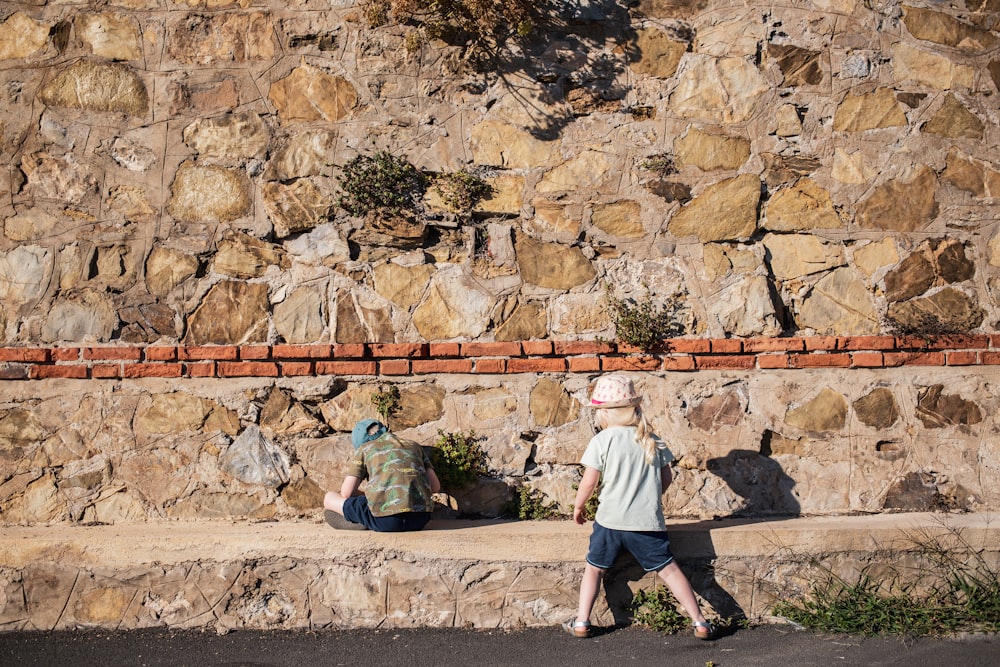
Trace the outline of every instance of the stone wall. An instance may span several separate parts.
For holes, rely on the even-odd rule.
[[[495,476],[453,506],[495,515],[519,483],[532,484],[563,506],[571,498],[577,457],[592,428],[579,407],[596,372],[635,370],[655,424],[681,458],[669,510],[686,515],[997,507],[996,333],[1000,322],[999,9],[995,0],[959,3],[715,2],[555,3],[556,20],[486,73],[472,70],[460,46],[415,40],[407,26],[370,27],[356,2],[125,1],[117,4],[7,3],[0,14],[0,221],[0,331],[5,345],[0,392],[0,506],[4,522],[125,521],[157,516],[290,516],[309,513],[342,470],[346,430],[387,383],[399,384],[405,405],[393,428],[431,445],[438,431],[474,428],[484,435]],[[468,170],[492,184],[492,195],[470,211],[452,210],[430,187],[415,218],[352,217],[338,205],[340,171],[351,158],[383,150],[405,158],[429,175]],[[679,293],[684,330],[672,353],[628,356],[626,348],[578,355],[552,345],[598,345],[615,337],[604,296],[664,302]],[[472,365],[458,345],[512,345],[484,355]],[[730,360],[712,367],[713,349]]]

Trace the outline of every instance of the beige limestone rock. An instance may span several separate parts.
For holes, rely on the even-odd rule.
[[[162,508],[167,502],[183,496],[185,491],[192,482],[192,457],[186,453],[163,447],[157,447],[141,451],[141,455],[125,456],[118,465],[114,475],[141,497],[158,508]],[[109,509],[105,504],[104,509]]]
[[[797,109],[794,105],[786,104],[778,108],[776,115],[776,128],[775,132],[778,137],[792,137],[799,136],[802,132],[802,123]]]
[[[168,517],[179,519],[210,518],[233,518],[266,520],[271,518],[275,515],[276,509],[273,503],[266,503],[252,495],[233,495],[219,492],[197,491],[190,496],[182,499],[165,511]]]
[[[767,25],[763,22],[755,20],[753,10],[748,11],[728,12],[715,16],[711,22],[699,22],[690,52],[720,57],[729,56],[758,57],[758,51],[761,44],[767,41]],[[707,3],[696,3],[680,2],[679,5],[694,6]]]
[[[968,53],[980,53],[992,49],[1000,42],[1000,38],[990,31],[959,20],[952,15],[923,8],[903,5],[903,22],[910,34],[919,39],[955,48]]]
[[[547,331],[547,311],[541,303],[535,302],[528,302],[518,304],[507,318],[498,325],[495,334],[495,340],[500,341],[514,341],[538,339],[546,338]],[[1000,250],[997,255],[1000,257]]]
[[[553,299],[548,308],[551,329],[554,333],[566,335],[600,332],[607,330],[611,325],[611,319],[604,299],[589,293],[563,295]]]
[[[215,273],[235,278],[247,279],[263,276],[269,267],[287,268],[288,261],[283,248],[260,240],[243,233],[234,231],[228,233],[219,241],[212,268]]]
[[[21,168],[28,180],[27,188],[30,193],[41,198],[56,199],[79,205],[98,192],[98,184],[87,165],[81,163],[71,154],[59,157],[43,153],[25,155],[21,161]]]
[[[524,281],[531,284],[554,289],[567,290],[590,281],[597,275],[593,265],[577,247],[539,241],[525,234],[518,233],[515,239],[515,249],[521,276]]]
[[[761,336],[773,336],[779,334],[782,329],[771,293],[772,289],[766,277],[759,275],[750,275],[733,283],[714,293],[706,302],[707,311],[717,318],[724,332],[740,337]]]
[[[545,199],[539,198],[531,201],[535,216],[524,225],[526,230],[551,240],[561,240],[565,242],[571,242],[579,235],[581,224],[581,206],[569,206]]]
[[[535,137],[529,132],[499,120],[484,120],[472,128],[470,136],[470,145],[474,162],[479,164],[510,169],[529,169],[555,166],[559,160],[559,143],[552,141],[544,141]]]
[[[334,430],[349,433],[359,420],[367,418],[376,418],[377,414],[374,409],[372,398],[381,389],[375,385],[350,383],[346,390],[333,398],[320,404],[319,408],[325,422]],[[350,448],[350,440],[346,443]]]
[[[193,14],[187,20],[178,22],[169,27],[165,40],[167,54],[182,63],[202,66],[230,63],[243,63],[268,60],[274,57],[276,50],[276,28],[273,15],[262,12],[221,12],[209,14]]]
[[[237,219],[249,212],[252,203],[251,192],[251,184],[244,173],[223,167],[186,162],[178,168],[171,186],[171,195],[167,208],[169,214],[180,221],[191,222],[225,222]]]
[[[529,398],[529,408],[534,424],[541,427],[561,426],[577,419],[580,413],[581,406],[566,390],[560,382],[551,379],[543,378],[538,381],[531,391]]]
[[[266,154],[270,139],[270,131],[263,119],[257,113],[251,112],[231,113],[219,117],[207,119],[199,119],[184,128],[183,137],[185,144],[202,157],[224,161],[228,163],[255,158],[263,158]]]
[[[889,237],[880,241],[873,241],[853,250],[853,256],[854,266],[867,277],[872,277],[875,273],[884,268],[895,265],[900,259],[895,241]]]
[[[125,15],[111,12],[85,13],[75,19],[75,33],[94,55],[112,60],[135,60],[142,57],[142,51],[139,31],[139,27],[133,19]]]
[[[690,203],[676,212],[667,225],[670,233],[679,237],[695,236],[703,243],[715,241],[748,239],[757,227],[757,208],[760,197],[760,181],[755,175],[742,174],[733,178],[721,181],[708,187]]]
[[[5,219],[3,225],[4,236],[13,241],[23,242],[55,235],[59,232],[62,222],[60,218],[39,207],[32,207],[18,210],[15,214]]]
[[[27,306],[31,306],[44,295],[54,269],[54,260],[51,253],[47,248],[35,245],[19,245],[6,252],[0,252],[0,299],[3,303],[5,310],[13,306],[12,310]]]
[[[147,520],[147,512],[141,501],[132,494],[124,490],[115,490],[104,493],[85,508],[82,518],[82,522],[89,523],[95,522],[108,525],[137,522]]]
[[[848,409],[848,405],[844,396],[831,388],[823,388],[820,392],[807,402],[800,406],[789,410],[785,416],[784,421],[788,424],[805,431],[817,432],[828,431],[839,431],[845,426]]]
[[[770,266],[774,276],[780,280],[786,280],[823,271],[845,264],[843,247],[839,244],[827,242],[816,236],[807,234],[767,234],[762,242],[768,253]]]
[[[441,418],[444,412],[444,403],[446,396],[445,388],[433,383],[425,383],[420,385],[406,387],[400,390],[400,410],[390,420],[390,427],[394,429],[414,427],[436,421]]]
[[[885,387],[877,387],[852,403],[855,413],[860,421],[870,427],[877,429],[887,429],[897,422],[900,416],[898,404],[892,391]]]
[[[285,300],[275,304],[273,311],[273,321],[276,332],[286,343],[295,344],[319,342],[325,330],[325,323],[323,317],[323,301],[320,295],[316,290],[309,288],[300,288],[291,292]]]
[[[151,250],[146,262],[145,276],[147,288],[151,294],[163,297],[170,293],[173,289],[195,274],[199,266],[198,258],[182,251],[157,245]]]
[[[690,165],[705,171],[724,170],[736,170],[749,159],[751,151],[750,141],[743,137],[715,134],[692,127],[684,135],[674,140],[674,151],[678,169]]]
[[[899,42],[892,48],[891,59],[893,75],[896,82],[901,83],[912,81],[939,90],[949,90],[957,88],[969,88],[973,85],[975,70],[971,67],[957,63],[947,56],[939,53],[932,53],[904,42]]]
[[[117,186],[109,189],[105,202],[109,209],[118,213],[127,221],[132,222],[146,223],[151,221],[157,212],[149,201],[146,190],[140,187],[130,186]]]
[[[938,206],[935,196],[937,189],[937,177],[933,170],[923,165],[917,165],[904,171],[899,178],[889,180],[877,187],[869,197],[859,203],[857,207],[857,223],[862,227],[904,232],[911,232],[923,228],[935,219],[938,213]]]
[[[948,94],[943,104],[930,120],[921,127],[921,131],[929,134],[933,134],[952,139],[964,138],[968,139],[981,140],[984,135],[984,124],[976,115],[971,112],[952,94]]]
[[[335,266],[350,259],[350,249],[348,244],[336,227],[330,224],[321,224],[307,233],[303,233],[289,240],[284,240],[284,246],[293,262],[293,266],[301,264],[313,267],[324,266]]]
[[[849,92],[838,106],[834,116],[833,129],[838,132],[864,132],[870,130],[906,126],[907,120],[891,88],[881,87],[869,93],[859,93]]]
[[[408,309],[420,301],[428,286],[435,269],[430,264],[421,264],[414,266],[405,266],[392,262],[384,262],[376,265],[373,269],[374,288],[380,295],[402,308]]]
[[[574,190],[581,188],[593,191],[597,189],[599,184],[606,178],[612,170],[612,161],[608,154],[603,151],[587,151],[556,166],[545,174],[536,186],[536,190],[541,193],[556,193]]]
[[[475,338],[482,334],[488,325],[491,295],[476,283],[464,270],[457,266],[439,269],[432,277],[423,300],[413,312],[413,324],[425,340],[445,340],[458,337]]]
[[[872,295],[865,286],[863,282],[852,269],[845,267],[835,270],[820,280],[800,306],[796,322],[801,327],[814,329],[819,334],[853,335],[873,334],[879,331],[879,319]]]
[[[483,421],[505,417],[516,411],[518,406],[518,398],[507,389],[502,387],[481,389],[475,392],[475,402],[473,408],[473,413],[476,418]]]
[[[794,186],[782,189],[772,195],[765,208],[765,216],[761,223],[762,228],[774,231],[800,231],[814,229],[837,229],[844,226],[835,210],[829,192],[821,187],[811,178],[802,178]]]
[[[284,78],[274,82],[271,87],[267,98],[275,105],[278,114],[283,123],[296,123],[316,121],[338,122],[349,117],[359,101],[357,92],[351,83],[342,77],[330,74],[316,67],[303,63]]]
[[[42,21],[36,21],[20,10],[9,15],[0,26],[0,60],[21,59],[30,58],[46,47],[51,26]]]
[[[484,179],[491,187],[492,191],[490,196],[477,202],[473,208],[473,212],[495,215],[517,215],[522,211],[525,186],[525,180],[523,176],[507,174],[501,174]]]
[[[727,125],[747,122],[752,116],[759,101],[768,90],[768,86],[758,70],[745,59],[731,57],[715,58],[693,55],[683,61],[678,75],[678,84],[670,98],[669,107],[681,118],[694,118]]]
[[[41,339],[46,342],[77,341],[109,341],[119,319],[111,298],[107,295],[93,290],[87,289],[75,295],[66,297],[56,301],[47,314],[41,329]]]
[[[294,133],[285,139],[285,143],[279,147],[269,161],[264,177],[269,180],[283,181],[323,174],[334,160],[337,137],[336,133],[328,130],[310,130]]]
[[[687,50],[688,44],[671,38],[659,28],[644,28],[636,31],[634,42],[629,48],[629,66],[636,74],[654,77],[662,79],[670,78],[675,74],[681,58]]]
[[[878,173],[876,169],[869,167],[862,152],[858,151],[850,153],[839,147],[835,149],[831,174],[834,179],[844,184],[863,184],[877,177]]]
[[[973,298],[964,292],[952,287],[945,287],[930,295],[890,304],[887,313],[887,318],[902,330],[916,333],[923,332],[966,332],[976,329],[982,324],[985,314]]]
[[[136,116],[144,116],[149,110],[149,94],[144,83],[134,70],[124,64],[95,62],[81,60],[71,65],[57,75],[37,93],[39,98],[46,105],[99,112],[116,112]]]
[[[236,344],[265,341],[267,333],[269,305],[268,300],[268,288],[266,284],[223,281],[212,286],[196,310],[189,316],[185,341],[188,345],[222,344]]]
[[[997,231],[987,245],[989,253],[987,261],[991,266],[1000,267],[1000,231]]]
[[[645,228],[642,222],[642,208],[639,202],[632,200],[624,200],[605,204],[598,204],[594,206],[591,216],[592,224],[611,236],[626,238],[640,238],[645,235]]]

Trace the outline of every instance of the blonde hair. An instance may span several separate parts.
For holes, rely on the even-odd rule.
[[[658,445],[656,440],[653,436],[652,430],[640,406],[626,406],[624,407],[598,409],[596,417],[599,426],[603,429],[613,426],[636,426],[635,442],[643,448],[645,462],[650,465],[656,460]]]

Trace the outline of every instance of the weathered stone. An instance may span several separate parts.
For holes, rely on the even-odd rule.
[[[145,276],[147,288],[151,294],[163,297],[167,295],[176,287],[195,274],[199,266],[198,258],[194,256],[181,251],[156,245],[151,251],[146,263]]]
[[[948,94],[942,105],[930,120],[921,127],[922,132],[953,139],[962,138],[980,140],[984,137],[984,124],[976,115],[971,112],[952,94]]]
[[[281,497],[292,509],[305,513],[323,508],[325,491],[310,478],[306,477],[291,482],[282,490]]]
[[[309,288],[301,288],[291,292],[285,300],[275,304],[273,312],[273,321],[276,332],[286,343],[297,344],[315,342],[319,341],[325,329],[325,323],[323,317],[323,301],[320,295],[316,290]]]
[[[832,177],[837,181],[847,184],[862,184],[874,179],[878,174],[877,169],[869,167],[862,151],[850,153],[839,147],[834,150]]]
[[[768,89],[767,83],[755,66],[743,58],[726,57],[716,58],[694,55],[685,60],[677,75],[678,83],[669,101],[670,108],[681,118],[695,118],[726,125],[743,123],[752,116],[759,100]]]
[[[671,38],[661,30],[656,28],[637,29],[633,44],[628,47],[629,61],[629,66],[636,74],[654,77],[662,79],[670,78],[675,74],[681,58],[687,50],[688,44]]]
[[[790,87],[820,84],[824,78],[820,64],[820,52],[814,51],[791,45],[768,43],[767,48],[768,58],[774,61],[782,72],[784,85]]]
[[[41,329],[40,339],[47,342],[96,340],[101,341],[109,341],[119,321],[113,304],[108,295],[91,290],[85,290],[80,293],[57,300],[48,312]]]
[[[470,142],[474,163],[510,169],[527,169],[553,166],[559,162],[559,143],[541,140],[527,131],[498,120],[486,120],[471,128]]]
[[[62,200],[74,204],[80,204],[97,193],[98,186],[93,174],[71,154],[61,157],[54,157],[44,153],[30,155],[25,155],[21,161],[21,168],[27,178],[27,190],[38,197]]]
[[[834,116],[833,130],[840,132],[857,132],[903,126],[907,125],[907,120],[896,99],[892,89],[882,87],[870,93],[855,94],[849,91],[837,109]]]
[[[171,195],[167,209],[168,213],[178,220],[186,222],[225,222],[237,219],[249,212],[252,203],[250,183],[244,173],[218,166],[206,166],[188,162],[181,165],[178,169],[171,187]]]
[[[918,39],[955,48],[968,53],[980,53],[994,48],[1000,41],[992,32],[958,20],[952,15],[927,9],[906,5],[903,14],[903,22],[910,34]]]
[[[425,340],[444,340],[459,337],[476,338],[485,331],[489,321],[489,313],[491,302],[489,293],[482,289],[464,270],[457,266],[438,270],[432,277],[423,300],[413,313],[413,324]]]
[[[571,293],[554,298],[548,308],[551,331],[558,334],[576,334],[604,331],[612,324],[605,301],[589,293]]]
[[[941,175],[942,181],[962,190],[972,193],[976,197],[994,196],[1000,192],[1000,170],[994,169],[986,163],[971,158],[962,154],[958,148],[953,148],[949,151],[946,161],[946,166]]]
[[[349,117],[358,103],[358,93],[350,82],[342,77],[330,74],[316,67],[303,63],[284,78],[274,82],[271,86],[268,96],[269,100],[275,105],[277,112],[283,123],[293,123],[323,121],[334,123]]]
[[[939,509],[940,496],[934,475],[920,472],[912,472],[894,481],[887,491],[881,509],[902,510],[912,512],[918,512]]]
[[[127,221],[131,222],[146,223],[151,221],[157,212],[149,201],[146,192],[143,188],[128,186],[117,186],[109,190],[106,202],[110,209],[118,213]]]
[[[947,55],[929,52],[925,50],[904,42],[898,42],[892,49],[891,56],[892,70],[895,82],[901,83],[912,81],[939,90],[947,90],[972,87],[975,77],[975,68],[957,63]]]
[[[503,480],[489,477],[480,477],[476,483],[466,488],[453,490],[452,496],[457,504],[457,509],[460,515],[475,516],[486,518],[497,518],[508,512],[514,495],[513,488]]]
[[[148,516],[147,512],[141,501],[132,494],[125,490],[111,490],[104,492],[89,505],[85,509],[81,520],[86,523],[99,523],[111,525],[118,523],[128,523],[146,520]]]
[[[747,389],[743,384],[724,388],[701,401],[692,405],[687,411],[686,416],[693,427],[712,434],[721,428],[729,426],[737,426],[743,419],[746,413],[748,405]]]
[[[767,234],[762,242],[767,252],[767,258],[773,275],[781,281],[820,272],[843,265],[844,261],[843,247],[838,244],[828,243],[816,236],[804,234]]]
[[[101,63],[86,61],[78,61],[57,75],[39,91],[38,98],[47,105],[99,112],[117,112],[135,116],[144,116],[149,111],[149,97],[145,83],[129,66],[118,63]]]
[[[93,55],[112,60],[135,60],[142,57],[139,28],[134,19],[121,14],[106,12],[102,13],[84,13],[75,19],[75,34],[90,50]]]
[[[798,109],[793,105],[788,104],[780,106],[777,111],[775,119],[776,123],[775,135],[779,137],[793,137],[801,135],[802,131],[802,124]]]
[[[515,250],[522,279],[527,283],[553,289],[567,290],[592,280],[596,274],[595,268],[577,247],[539,241],[525,234],[518,233],[515,238]]]
[[[31,57],[44,49],[48,43],[48,39],[51,28],[50,24],[34,20],[24,13],[18,10],[5,19],[0,26],[0,60],[17,59],[25,59]]]
[[[0,253],[0,301],[4,303],[4,308],[13,310],[33,306],[45,293],[53,271],[53,258],[49,250],[43,247],[34,245],[20,245],[5,253]]]
[[[124,484],[157,508],[161,508],[170,502],[183,495],[191,482],[192,462],[191,456],[183,452],[162,447],[144,450],[140,455],[125,457],[118,465],[116,475]],[[106,503],[102,503],[102,510],[109,509]]]
[[[496,387],[497,388],[482,389],[475,392],[475,402],[473,408],[473,414],[478,419],[484,421],[505,417],[516,411],[518,404],[517,397],[504,388]]]
[[[116,582],[111,582],[108,587],[91,588],[80,593],[76,598],[74,609],[74,615],[77,621],[85,625],[106,626],[115,626],[119,625],[135,594],[129,587],[125,588],[119,587]]]
[[[921,388],[918,392],[916,412],[916,416],[926,428],[938,428],[961,425],[974,425],[982,422],[983,416],[980,407],[973,401],[967,400],[957,395],[943,393],[944,385],[939,384]]]
[[[417,220],[393,215],[384,215],[376,211],[365,216],[361,228],[352,230],[349,240],[360,245],[376,247],[386,246],[399,249],[410,250],[423,246],[427,240],[428,228],[426,224]]]
[[[277,150],[269,161],[264,177],[269,180],[284,181],[323,174],[330,163],[335,150],[337,135],[333,132],[325,130],[314,130],[294,133],[286,139],[286,143]]]
[[[28,483],[20,495],[0,502],[0,508],[5,523],[17,525],[29,525],[44,524],[67,519],[65,499],[59,494],[53,475],[47,474]]]
[[[229,410],[208,399],[200,398],[184,392],[174,392],[165,394],[155,394],[149,406],[136,415],[135,426],[148,434],[166,434],[200,430],[206,427],[215,413],[230,413]],[[227,430],[228,434],[235,435],[239,430]],[[220,419],[214,419],[214,423],[221,423]]]
[[[560,240],[564,242],[571,242],[579,236],[581,225],[581,215],[579,206],[569,207],[559,203],[539,198],[531,202],[534,209],[534,217],[525,225],[525,229],[542,237],[551,240]]]
[[[189,316],[185,343],[191,345],[218,344],[236,344],[266,340],[269,308],[268,297],[268,288],[266,284],[223,281],[212,286],[196,310]]]
[[[922,253],[914,252],[906,258],[885,276],[886,298],[890,301],[903,301],[921,295],[935,283],[935,274],[933,264]]]
[[[406,387],[400,391],[400,411],[391,417],[389,424],[391,428],[410,428],[436,421],[444,415],[444,401],[446,394],[445,389],[436,384],[430,383],[414,387]]]
[[[962,333],[970,331],[980,326],[985,316],[984,312],[971,297],[964,292],[950,287],[946,287],[928,296],[890,304],[887,313],[888,319],[902,332],[934,334],[939,333]]]
[[[276,509],[272,503],[266,503],[251,495],[235,495],[205,491],[197,491],[189,497],[182,499],[165,511],[170,518],[187,519],[202,519],[239,518],[243,520],[250,519],[269,519],[275,515]]]
[[[707,188],[691,202],[674,214],[668,224],[669,232],[678,237],[696,236],[702,243],[727,240],[747,240],[757,227],[757,208],[760,197],[760,182],[755,175],[743,174],[717,183]]]
[[[186,19],[175,24],[166,36],[166,50],[168,55],[182,63],[204,66],[221,63],[245,63],[270,59],[276,54],[276,27],[271,15],[261,12],[250,12],[244,13],[224,12],[209,14],[190,14]]]
[[[731,170],[737,169],[749,159],[751,151],[750,141],[743,137],[722,135],[706,132],[692,126],[684,135],[674,140],[675,159],[677,167],[694,166],[704,171]]]
[[[508,318],[501,322],[497,327],[494,338],[498,341],[518,341],[545,338],[547,331],[547,313],[543,305],[537,302],[518,303]],[[997,256],[1000,257],[1000,251],[997,251]]]
[[[874,389],[864,396],[854,401],[852,405],[859,420],[867,426],[880,430],[889,428],[898,421],[900,415],[897,403],[891,389],[880,387]]]
[[[283,248],[260,240],[240,232],[229,232],[219,241],[212,268],[216,274],[242,279],[262,277],[272,265],[277,268],[288,268],[288,262]]]
[[[844,226],[835,210],[829,192],[819,186],[812,179],[804,178],[791,187],[782,189],[772,195],[765,208],[765,215],[761,224],[763,228],[774,231],[798,231],[814,229],[838,229]]]
[[[885,239],[881,241],[875,241],[853,249],[853,259],[855,267],[862,272],[865,276],[870,277],[882,268],[894,265],[899,261],[899,257],[894,239]]]
[[[547,172],[536,185],[536,190],[541,193],[559,193],[574,190],[578,188],[597,189],[599,185],[613,169],[612,164],[607,153],[598,151],[586,151],[581,154],[556,166]]]
[[[876,188],[872,195],[857,205],[857,222],[861,227],[903,232],[912,232],[923,228],[935,219],[938,213],[938,205],[935,199],[937,188],[937,179],[933,169],[920,165],[903,174],[900,178],[887,181]]]
[[[244,113],[231,113],[220,117],[208,119],[200,119],[189,125],[183,130],[183,140],[190,148],[201,156],[231,163],[235,161],[263,158],[266,154],[270,138],[270,130],[260,116],[252,111]]]
[[[363,343],[369,340],[369,335],[363,323],[354,300],[350,293],[339,293],[336,299],[334,341],[338,343]]]
[[[714,293],[708,301],[707,306],[708,311],[717,318],[724,332],[741,337],[778,335],[782,330],[772,295],[772,288],[767,278],[761,275],[749,275]]]
[[[560,426],[577,419],[580,413],[580,404],[568,393],[560,382],[544,378],[537,382],[530,393],[529,402],[529,408],[534,424],[540,427],[549,427]]]
[[[709,459],[706,463],[707,470],[725,483],[729,493],[715,500],[714,509],[723,511],[732,516],[794,516],[799,514],[801,507],[794,489],[795,481],[786,473],[778,462],[755,451],[737,449],[729,452],[726,456]]]
[[[525,180],[523,176],[504,174],[483,179],[492,187],[490,195],[478,201],[473,208],[473,212],[492,215],[514,216],[521,212],[523,201],[523,194],[525,187]]]
[[[259,422],[262,433],[262,442],[266,443],[268,439],[277,436],[300,435],[317,436],[325,429],[322,423],[303,407],[301,402],[295,400],[286,392],[275,387],[268,395],[267,399],[261,409]],[[244,432],[241,437],[250,437]]]
[[[220,457],[219,462],[222,471],[244,483],[272,487],[277,487],[289,481],[289,460],[284,451],[264,436],[256,425],[249,425]]]
[[[817,333],[837,335],[862,335],[876,333],[879,329],[879,319],[872,296],[862,281],[852,269],[845,267],[836,269],[818,282],[800,306],[796,322],[801,327],[814,329]]]
[[[58,234],[62,222],[59,218],[38,207],[33,207],[25,209],[20,209],[13,215],[4,220],[3,231],[5,236],[12,241],[25,242]]]
[[[315,266],[335,266],[350,259],[350,247],[336,227],[330,224],[322,224],[308,232],[284,242],[289,255],[294,260],[293,266],[298,263]]]
[[[830,388],[824,388],[813,398],[801,406],[788,410],[784,419],[785,423],[805,431],[817,432],[826,431],[839,431],[845,426],[848,407],[847,402],[843,395]]]

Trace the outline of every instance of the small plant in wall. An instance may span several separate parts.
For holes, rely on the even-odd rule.
[[[434,178],[432,186],[445,205],[453,211],[462,215],[468,215],[480,200],[490,197],[493,193],[493,187],[484,180],[464,170],[442,174]]]
[[[516,515],[519,520],[543,520],[561,517],[557,503],[553,502],[546,503],[544,494],[536,488],[522,485],[516,488],[516,495],[511,508],[511,513]]]
[[[474,430],[449,433],[439,429],[438,437],[431,451],[431,462],[443,488],[447,491],[454,491],[469,487],[476,482],[479,476],[487,473],[486,456],[479,443],[481,439],[477,435]]]
[[[658,304],[646,286],[645,295],[641,300],[616,297],[609,283],[606,287],[606,300],[614,327],[617,340],[647,352],[654,350],[665,339],[676,336],[683,332],[684,325],[680,318],[684,308],[683,295],[676,293],[663,300],[662,304]]]
[[[414,213],[426,189],[426,180],[421,172],[409,162],[386,151],[379,151],[372,155],[358,155],[344,165],[339,181],[341,193],[337,203],[351,215],[362,216],[375,212],[391,216],[406,216]]]
[[[389,385],[371,396],[371,401],[379,415],[381,416],[383,423],[388,424],[389,419],[397,413],[401,409],[400,400],[400,393],[398,387],[394,385]]]

